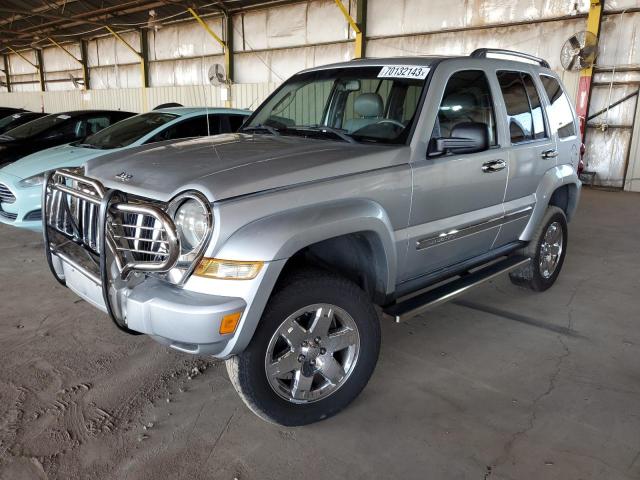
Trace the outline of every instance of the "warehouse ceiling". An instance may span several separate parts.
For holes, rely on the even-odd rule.
[[[191,18],[186,8],[193,8],[201,15],[222,14],[294,2],[288,1],[242,0],[196,0],[180,1],[158,0],[1,0],[0,4],[0,47],[25,48],[41,47],[50,44],[49,37],[59,42],[93,37],[107,33],[105,26],[121,31],[142,28],[153,28],[166,22],[174,22]]]

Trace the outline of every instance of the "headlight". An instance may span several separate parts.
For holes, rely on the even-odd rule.
[[[174,215],[174,220],[181,243],[183,252],[193,250],[201,244],[208,232],[209,224],[209,213],[201,203],[195,199],[191,198],[184,201],[177,209]]]
[[[165,278],[170,282],[176,284],[182,284],[191,274],[198,264],[213,233],[214,225],[213,213],[208,198],[196,191],[188,191],[177,196],[168,205],[167,213],[173,220],[176,230],[176,234],[180,240],[180,256],[175,267],[165,274]]]
[[[29,177],[18,182],[18,186],[23,187],[33,187],[42,185],[44,181],[45,174],[44,172],[39,174]]]

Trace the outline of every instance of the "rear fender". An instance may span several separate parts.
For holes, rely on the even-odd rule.
[[[580,195],[581,183],[575,170],[572,165],[566,164],[562,164],[550,169],[545,173],[538,186],[536,193],[536,203],[532,214],[527,225],[521,235],[520,240],[527,241],[531,240],[549,205],[551,198],[556,190],[564,186],[568,186],[568,199],[565,212],[569,221],[573,216],[578,204]]]

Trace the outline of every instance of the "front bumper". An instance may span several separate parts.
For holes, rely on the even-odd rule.
[[[40,218],[29,220],[29,215],[41,211],[41,204],[42,188],[39,186],[23,188],[16,185],[20,180],[19,178],[0,173],[0,183],[2,184],[12,192],[16,200],[12,203],[0,202],[0,222],[6,224],[35,231],[41,231],[42,227],[42,222]]]
[[[281,269],[278,261],[275,265],[266,264],[259,276],[249,281],[228,281],[194,278],[181,288],[149,276],[133,288],[122,288],[118,293],[124,316],[123,320],[128,329],[151,336],[156,340],[176,350],[193,354],[203,354],[226,358],[243,350],[252,335],[266,301],[259,289],[262,281]],[[71,290],[92,305],[107,313],[99,280],[78,265],[52,252],[52,264],[57,274]],[[235,333],[224,335],[219,333],[220,323],[224,315],[242,311],[242,316]]]

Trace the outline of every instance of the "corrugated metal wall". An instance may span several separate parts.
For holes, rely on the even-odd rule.
[[[222,49],[197,23],[192,21],[161,26],[157,31],[148,31],[151,88],[142,90],[138,57],[110,35],[89,41],[90,91],[86,93],[75,90],[69,76],[81,77],[77,62],[56,47],[43,50],[48,91],[40,94],[36,68],[14,54],[9,59],[15,94],[0,94],[0,104],[53,112],[75,108],[101,107],[143,111],[170,100],[189,105],[223,105],[220,88],[207,86],[207,72],[211,65],[223,62]],[[400,56],[434,54],[467,54],[479,46],[516,49],[544,57],[561,75],[570,93],[575,96],[579,73],[561,71],[560,51],[566,39],[574,33],[585,29],[590,0],[379,0],[368,0],[367,56]],[[301,69],[349,59],[353,56],[353,33],[332,0],[309,0],[289,5],[245,12],[232,17],[235,66],[234,84],[230,94],[232,106],[254,107],[282,81]],[[591,115],[639,88],[640,68],[640,11],[604,16],[602,28],[601,49],[592,97]],[[596,173],[596,181],[603,185],[622,186],[630,156],[634,115],[637,101],[636,97],[589,121],[587,158],[588,168]],[[606,12],[617,12],[640,7],[640,0],[606,0]],[[220,18],[207,18],[207,24],[222,37],[223,26]],[[128,32],[123,37],[137,50],[140,44],[139,32]],[[67,49],[79,56],[79,45],[68,44]],[[343,0],[354,13],[357,0]],[[24,51],[25,57],[35,64],[34,52]]]
[[[0,93],[0,105],[38,111],[42,110],[53,113],[72,110],[94,108],[116,109],[137,112],[141,112],[152,108],[160,104],[170,102],[177,102],[185,106],[200,106],[221,107],[225,106],[222,96],[221,88],[208,85],[193,86],[140,88],[131,88],[91,90],[86,92],[80,90],[60,91],[9,93],[4,92]],[[258,84],[235,84],[231,86],[230,96],[234,108],[254,108],[260,103],[276,88],[277,84],[273,83],[262,83]],[[146,101],[147,108],[144,107]]]

